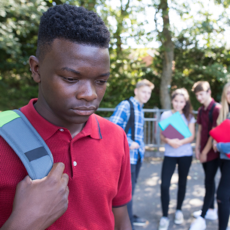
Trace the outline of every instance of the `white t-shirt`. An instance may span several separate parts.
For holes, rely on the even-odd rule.
[[[169,145],[170,144],[165,144],[165,156],[174,157],[190,156],[194,154],[193,153],[192,148],[190,143],[188,143],[176,148],[174,148]],[[169,111],[165,111],[161,116],[160,121],[161,121],[173,115],[172,111],[171,110]],[[188,126],[189,123],[195,123],[196,121],[194,117],[192,116],[189,122],[188,121],[185,116],[184,114],[181,114],[182,119],[184,120],[186,125]]]

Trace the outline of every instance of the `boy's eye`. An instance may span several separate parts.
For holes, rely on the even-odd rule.
[[[67,78],[69,77],[65,78],[67,77],[63,77],[64,80],[68,82],[73,83],[78,81],[78,79],[72,78]]]
[[[96,83],[100,85],[102,85],[106,83],[108,81],[104,80],[97,80]]]

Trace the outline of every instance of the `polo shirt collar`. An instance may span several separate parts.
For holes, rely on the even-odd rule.
[[[36,103],[37,99],[31,99],[29,103],[25,106],[20,109],[27,118],[43,139],[46,141],[58,131],[64,127],[54,125],[41,116],[36,110],[34,106],[35,102]],[[102,139],[101,131],[100,129],[100,125],[96,115],[92,114],[89,118],[85,125],[83,129],[77,136],[80,134],[83,134],[83,136],[89,136],[94,139]]]
[[[84,135],[87,136],[91,136],[91,138],[96,139],[102,139],[102,136],[100,126],[97,115],[93,114],[89,117],[89,118],[84,127],[82,131],[80,132]]]
[[[212,99],[206,110],[206,111],[209,111],[212,107],[212,106],[215,102],[213,98]],[[205,110],[204,108],[204,104],[203,106],[203,110]]]

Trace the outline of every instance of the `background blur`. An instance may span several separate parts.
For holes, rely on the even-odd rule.
[[[28,59],[30,55],[35,55],[38,29],[40,16],[49,7],[64,3],[82,6],[99,14],[105,22],[111,33],[110,55],[111,59],[111,75],[106,94],[100,107],[114,107],[122,100],[132,95],[136,82],[145,77],[156,85],[150,100],[144,108],[151,108],[155,107],[167,109],[170,107],[170,92],[179,87],[185,87],[190,93],[194,110],[199,107],[191,90],[193,83],[199,80],[206,80],[210,82],[213,96],[219,102],[223,86],[230,78],[230,21],[228,16],[230,12],[230,0],[138,0],[91,0],[77,1],[71,0],[67,1],[63,0],[50,1],[42,0],[1,0],[0,5],[0,110],[18,108],[28,103],[29,99],[37,96],[38,87],[33,81],[29,70]]]

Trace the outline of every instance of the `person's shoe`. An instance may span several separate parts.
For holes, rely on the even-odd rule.
[[[145,219],[141,218],[136,215],[133,215],[133,225],[138,226],[144,226],[148,223],[147,222]]]
[[[218,219],[217,210],[215,209],[208,209],[208,210],[205,216],[205,219],[212,220],[216,220]],[[194,211],[193,215],[195,218],[199,217],[201,215],[202,211],[200,210],[195,212]]]
[[[206,224],[205,219],[200,216],[191,224],[191,225],[189,229],[190,230],[205,230],[206,228]]]
[[[175,213],[175,221],[174,219],[175,224],[181,224],[185,221],[184,220],[183,214],[181,210],[177,210]]]
[[[158,230],[168,230],[169,223],[169,219],[166,217],[161,217],[159,224],[159,226]]]

